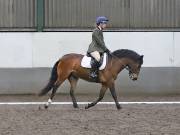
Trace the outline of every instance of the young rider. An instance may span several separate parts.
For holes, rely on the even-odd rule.
[[[107,27],[107,23],[109,20],[104,16],[99,16],[98,18],[97,16],[96,23],[96,27],[93,31],[92,36],[92,41],[89,46],[88,51],[87,51],[90,56],[94,59],[95,63],[90,65],[92,66],[92,68],[90,72],[90,77],[93,78],[97,78],[98,74],[97,74],[99,69],[99,65],[101,54],[102,56],[104,52],[109,52],[109,51],[106,46],[104,40],[103,34],[103,30]]]

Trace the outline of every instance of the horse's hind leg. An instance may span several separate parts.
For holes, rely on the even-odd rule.
[[[73,105],[74,108],[78,108],[78,105],[75,97],[74,94],[75,89],[77,85],[78,79],[78,78],[72,75],[70,75],[68,79],[70,83],[71,87],[70,85],[70,95],[72,99]]]
[[[48,108],[51,103],[52,103],[52,99],[53,99],[55,95],[57,90],[64,81],[68,78],[69,74],[64,74],[67,72],[62,72],[64,73],[60,72],[58,75],[58,78],[53,87],[53,89],[49,99],[48,98],[48,102],[45,104],[45,108]]]
[[[53,99],[55,95],[57,90],[59,87],[64,81],[58,81],[60,80],[56,81],[56,83],[54,84],[52,92],[49,99],[48,100],[48,101],[45,105],[44,107],[47,109],[52,102],[52,98]]]
[[[98,99],[91,103],[86,106],[85,105],[85,109],[87,109],[91,107],[96,105],[98,102],[102,100],[104,96],[107,89],[108,88],[104,85],[102,85],[102,87],[100,91]]]

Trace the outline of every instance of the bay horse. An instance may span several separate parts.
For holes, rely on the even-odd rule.
[[[121,49],[108,54],[108,58],[107,63],[105,69],[99,71],[99,75],[98,80],[95,81],[95,80],[89,77],[90,69],[82,67],[81,66],[81,61],[83,57],[83,55],[79,54],[75,54],[73,53],[64,55],[64,56],[57,61],[52,69],[51,74],[51,76],[47,85],[41,91],[41,92],[37,95],[42,96],[46,94],[51,90],[52,90],[52,92],[48,101],[46,105],[45,103],[45,108],[49,108],[48,107],[51,103],[54,96],[59,86],[67,79],[69,80],[71,86],[70,87],[70,96],[71,96],[74,108],[78,108],[78,106],[74,93],[79,77],[80,78],[85,80],[91,82],[101,83],[102,86],[100,90],[99,97],[93,102],[85,106],[85,110],[91,107],[96,105],[98,102],[102,100],[104,96],[107,89],[110,89],[110,92],[115,102],[117,109],[121,109],[121,107],[117,99],[117,97],[115,89],[115,81],[118,75],[122,70],[126,68],[129,72],[129,76],[131,80],[137,80],[139,75],[140,69],[143,63],[143,55],[140,55],[135,52],[131,50],[125,49]]]

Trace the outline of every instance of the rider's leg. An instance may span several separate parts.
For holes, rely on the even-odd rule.
[[[90,77],[95,78],[97,77],[97,75],[99,68],[100,57],[100,53],[97,51],[95,51],[89,54],[94,58],[94,63],[93,61],[91,65],[92,67],[90,73]]]
[[[99,62],[100,60],[100,53],[97,51],[93,51],[95,52],[91,52],[90,54],[94,59],[95,57],[95,60]]]

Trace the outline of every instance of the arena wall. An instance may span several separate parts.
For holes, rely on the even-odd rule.
[[[41,33],[31,32],[14,32],[10,33],[2,32],[0,34],[0,80],[0,94],[33,94],[39,92],[47,82],[49,78],[51,69],[54,63],[62,56],[67,53],[80,53],[85,54],[91,39],[91,32],[45,32]],[[179,52],[180,48],[180,32],[105,32],[104,36],[106,44],[111,51],[124,48],[135,50],[137,52],[144,55],[144,63],[141,71],[139,80],[135,82],[131,81],[128,77],[128,72],[124,70],[118,77],[116,87],[119,94],[180,94],[180,56]],[[99,91],[100,85],[89,83],[84,81],[80,81],[76,93],[96,93]],[[69,92],[69,84],[66,82],[59,90],[59,92],[65,93]]]

